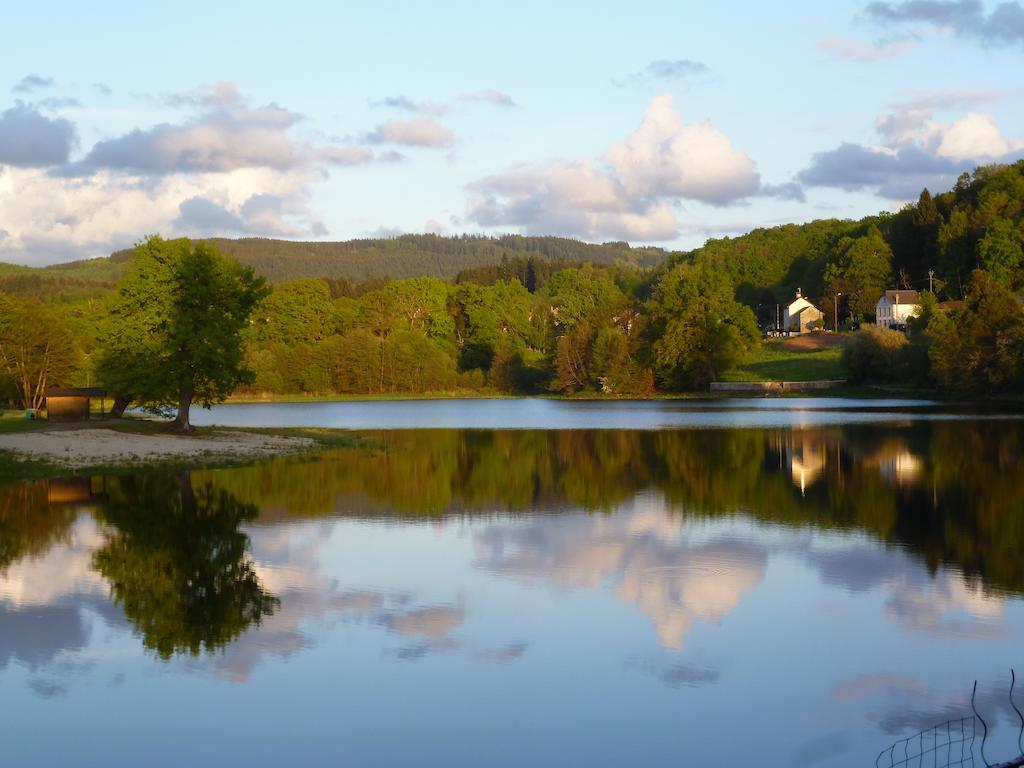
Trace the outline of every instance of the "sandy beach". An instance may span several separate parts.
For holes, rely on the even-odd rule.
[[[0,434],[0,450],[12,451],[22,459],[40,459],[71,468],[117,463],[133,464],[180,459],[208,458],[213,460],[300,453],[314,447],[314,441],[308,438],[270,435],[228,430],[197,436],[184,436],[168,434],[142,434],[99,428],[76,429]]]

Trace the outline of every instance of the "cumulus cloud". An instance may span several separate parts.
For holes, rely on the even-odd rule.
[[[611,145],[598,161],[587,158],[520,167],[481,179],[469,186],[471,198],[467,217],[484,226],[516,226],[530,232],[557,232],[593,239],[612,237],[617,239],[668,240],[675,238],[680,228],[672,205],[681,200],[693,200],[721,207],[761,193],[763,189],[753,160],[710,122],[685,123],[673,107],[671,95],[653,98],[639,127],[626,141]]]
[[[434,148],[451,146],[454,142],[454,135],[449,129],[430,117],[422,117],[409,120],[394,120],[384,123],[379,126],[366,137],[368,141],[376,144],[385,143],[416,147],[425,147]]]
[[[921,25],[945,31],[949,30],[955,35],[987,45],[1005,46],[1024,45],[1024,7],[1018,2],[1001,2],[989,13],[979,0],[903,0],[899,2],[872,2],[865,7],[864,14],[867,19],[886,26],[897,24]]]
[[[309,205],[312,186],[332,168],[396,160],[402,157],[393,151],[377,152],[359,144],[317,144],[292,135],[299,116],[277,105],[252,106],[232,83],[218,83],[185,93],[166,95],[162,102],[186,111],[182,120],[141,128],[96,143],[78,160],[71,159],[76,127],[69,121],[40,114],[38,105],[20,104],[0,114],[0,226],[6,233],[0,240],[0,259],[33,264],[100,255],[131,244],[149,232],[198,236],[239,234],[290,237],[323,236],[327,231]]]
[[[36,74],[29,74],[16,84],[11,90],[16,93],[29,93],[34,91],[52,86],[55,80],[51,77],[47,77]]]
[[[710,71],[707,65],[698,61],[687,59],[680,59],[670,60],[660,59],[651,62],[641,70],[635,72],[615,83],[620,86],[656,81],[680,80],[689,77],[706,74]]]
[[[99,142],[69,172],[88,174],[99,168],[147,174],[226,172],[244,168],[269,168],[281,171],[309,168],[319,164],[338,165],[353,165],[371,162],[374,158],[371,152],[359,146],[317,146],[293,139],[289,132],[299,118],[294,113],[273,104],[257,107],[250,107],[232,83],[220,83],[188,93],[169,96],[166,101],[177,106],[188,106],[197,110],[192,117],[181,123],[166,123],[144,129],[137,129],[118,137]]]
[[[0,164],[18,167],[45,167],[67,162],[75,140],[75,128],[71,122],[62,118],[51,118],[41,114],[36,108],[21,104],[0,113]]]
[[[309,209],[308,201],[314,177],[308,172],[280,172],[269,169],[243,169],[221,174],[178,174],[147,178],[101,171],[86,177],[56,177],[41,169],[10,169],[0,177],[0,219],[9,236],[0,242],[0,259],[39,264],[106,253],[131,245],[149,231],[175,235],[257,234],[280,236],[317,236],[324,233],[318,217]],[[215,228],[218,223],[230,225],[228,231]]]
[[[951,91],[921,95],[892,105],[892,111],[878,117],[874,125],[881,141],[876,145],[867,145],[845,142],[835,149],[816,153],[807,167],[797,175],[804,185],[842,188],[848,190],[868,189],[890,199],[903,200],[915,197],[925,185],[931,189],[949,187],[958,175],[981,164],[1011,160],[1024,149],[1024,140],[1003,136],[991,114],[972,111],[952,121],[936,120],[932,110],[981,103],[996,97],[991,92]]]

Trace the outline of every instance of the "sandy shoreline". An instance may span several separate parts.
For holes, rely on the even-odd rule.
[[[10,451],[23,459],[40,459],[69,468],[119,463],[132,464],[182,459],[190,460],[200,458],[219,460],[299,453],[314,448],[314,441],[309,438],[271,435],[229,430],[218,431],[200,436],[183,436],[168,434],[142,434],[99,428],[77,429],[0,434],[0,450]]]

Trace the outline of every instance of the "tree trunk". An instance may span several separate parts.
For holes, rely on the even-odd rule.
[[[189,423],[189,415],[190,409],[194,395],[194,391],[191,385],[186,385],[181,387],[177,416],[173,423],[172,431],[182,433],[190,433],[194,431],[194,427]]]
[[[113,404],[107,418],[121,418],[128,405],[129,405],[132,399],[130,396],[116,396],[114,399]]]
[[[180,492],[181,509],[184,512],[194,513],[197,508],[197,502],[191,478],[191,473],[188,471],[180,471],[178,474],[178,481]]]

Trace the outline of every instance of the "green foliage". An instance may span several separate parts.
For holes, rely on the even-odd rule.
[[[672,254],[622,243],[588,244],[563,238],[410,235],[391,239],[325,243],[292,243],[261,239],[153,242],[110,257],[38,269],[0,264],[0,287],[16,300],[41,299],[72,341],[60,354],[60,383],[89,385],[98,379],[109,389],[161,405],[180,400],[196,364],[211,372],[196,379],[199,402],[215,402],[234,389],[270,394],[394,393],[465,388],[507,392],[601,392],[619,394],[650,392],[655,378],[662,389],[702,387],[711,379],[740,372],[756,334],[748,308],[765,328],[775,323],[780,306],[799,286],[831,323],[834,297],[848,327],[873,316],[877,298],[886,288],[927,288],[929,270],[936,270],[935,290],[944,299],[963,297],[972,270],[983,266],[996,282],[1015,291],[1024,286],[1024,163],[983,167],[961,178],[954,189],[934,196],[924,189],[915,205],[855,221],[825,220],[755,230],[741,237],[714,239],[692,252]],[[908,381],[931,384],[932,346],[945,315],[938,310],[935,322],[913,323],[910,347],[903,353]],[[229,285],[258,298],[249,323],[237,322],[246,308],[216,293]],[[214,256],[211,242],[276,283],[265,295],[250,272]],[[760,372],[744,367],[755,378],[788,369],[789,361],[762,361]],[[414,351],[423,360],[410,365],[426,378],[416,382],[403,370]],[[7,375],[1,394],[14,398],[13,379]],[[110,286],[120,274],[126,275],[113,296]],[[937,379],[942,388],[956,376]],[[241,345],[232,341],[241,327]]]
[[[909,343],[906,335],[902,332],[872,325],[865,325],[849,338],[842,352],[841,363],[849,381],[853,383],[880,382],[903,383],[906,378],[904,351]]]
[[[112,302],[102,340],[101,381],[115,394],[130,395],[144,403],[159,406],[179,404],[178,425],[188,430],[188,410],[194,398],[206,407],[227,397],[241,384],[251,381],[252,373],[245,367],[241,331],[248,326],[251,310],[265,295],[262,278],[203,243],[193,246],[187,239],[168,241],[153,236],[137,247],[132,268],[120,282]]]
[[[724,273],[708,267],[684,263],[674,268],[659,283],[649,306],[653,334],[652,353],[659,384],[670,390],[704,387],[738,362],[760,337],[753,312],[734,300],[732,287]]]
[[[1003,286],[1010,287],[1019,280],[1019,271],[1024,262],[1024,247],[1022,247],[1022,233],[1020,228],[1007,219],[998,219],[991,224],[983,238],[979,241],[978,248],[979,261],[982,269],[989,273],[993,280]]]
[[[183,471],[179,476],[151,475],[111,479],[109,496],[101,512],[106,528],[106,542],[93,554],[93,567],[110,582],[111,595],[141,635],[145,646],[164,659],[178,654],[214,653],[274,612],[280,601],[264,589],[247,554],[248,538],[238,527],[256,516],[256,506],[240,502],[230,492],[207,483],[194,490],[191,474]]]
[[[840,240],[832,257],[824,272],[827,295],[834,295],[841,293],[847,297],[847,303],[853,313],[862,317],[873,316],[878,298],[891,285],[893,255],[891,249],[877,226],[871,225],[865,235],[856,238],[846,237]]]
[[[928,325],[927,333],[935,339],[930,350],[930,357],[936,379],[940,385],[949,390],[979,393],[1020,392],[1024,389],[1024,307],[1016,296],[985,272],[978,270],[973,273],[962,308],[951,316],[937,314]]]
[[[55,312],[35,299],[19,299],[0,294],[0,385],[9,395],[14,394],[23,407],[37,409],[42,407],[47,387],[69,384],[74,372],[77,354],[70,334],[65,324]]]

